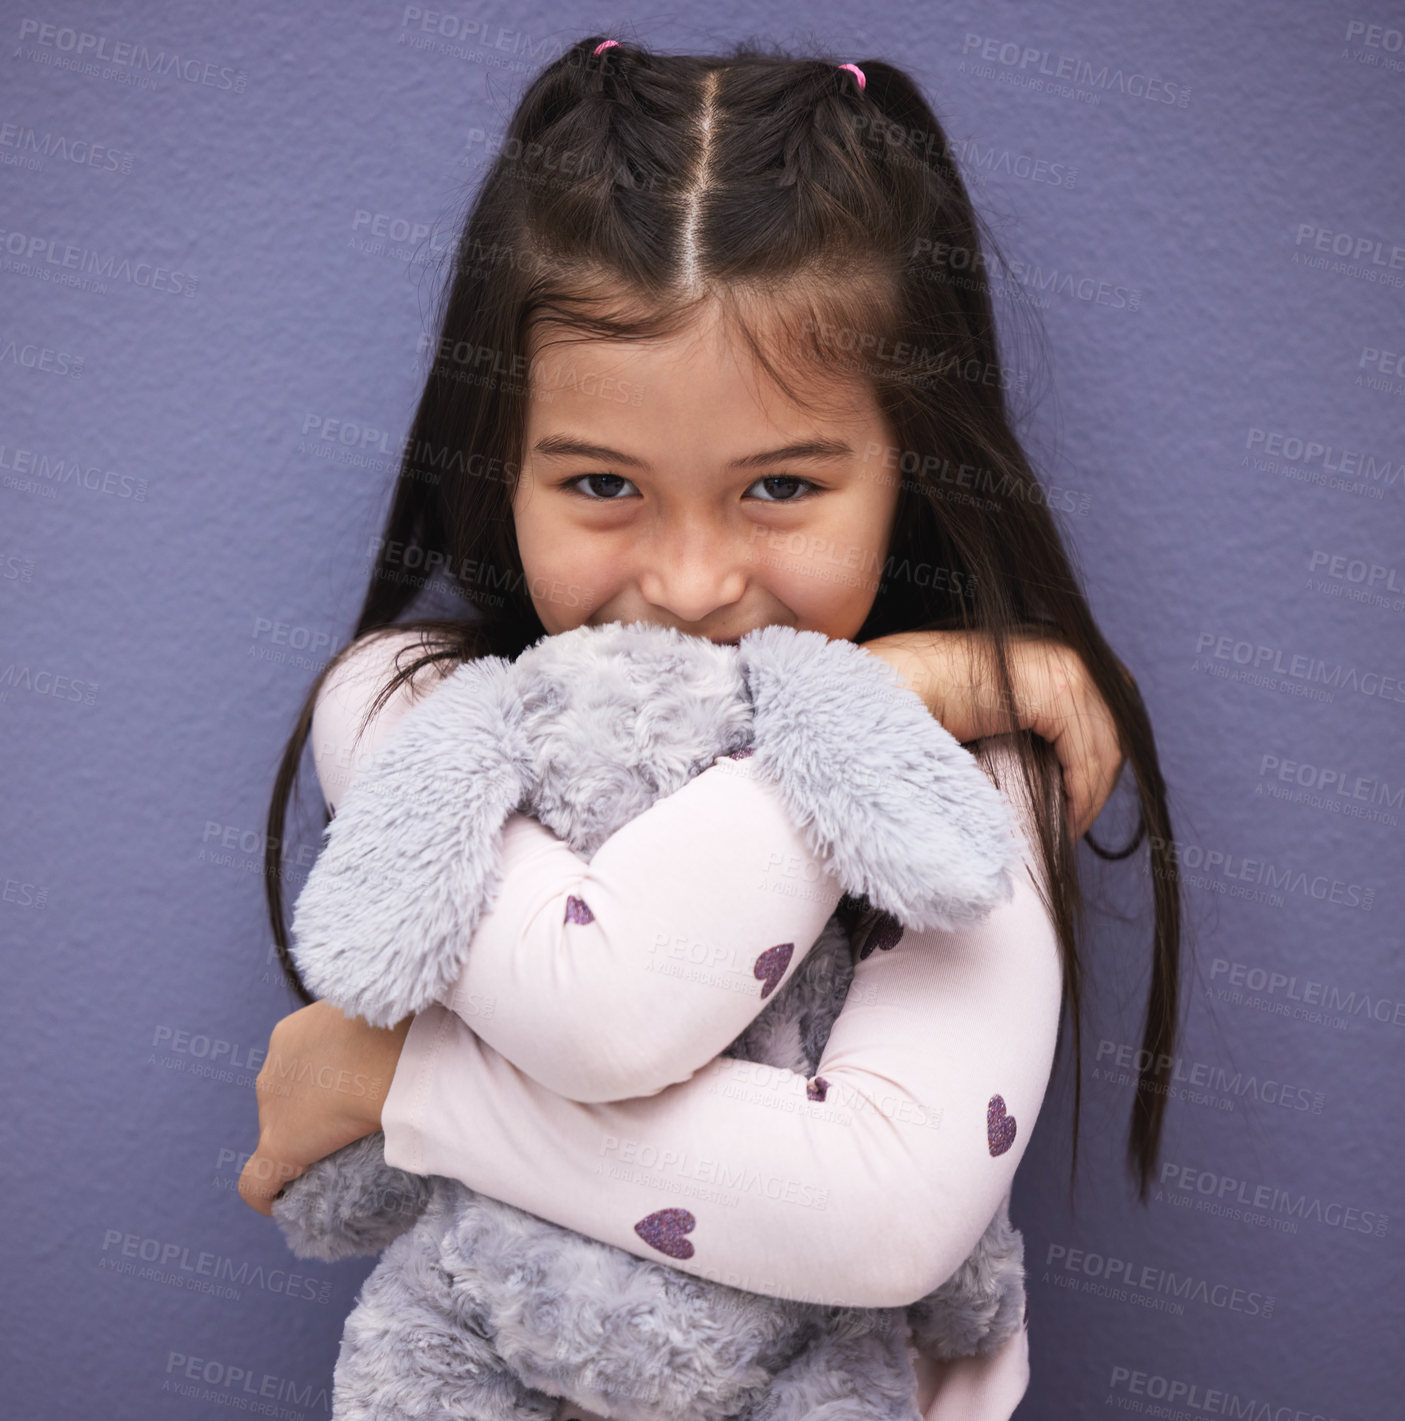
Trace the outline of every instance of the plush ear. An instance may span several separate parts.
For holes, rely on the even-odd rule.
[[[388,1027],[439,998],[457,976],[474,929],[500,885],[500,836],[505,821],[524,799],[528,759],[520,725],[520,700],[512,663],[500,657],[485,657],[463,664],[411,712],[351,784],[327,830],[326,842],[297,900],[292,923],[293,959],[310,991],[376,1026]]]
[[[774,782],[795,824],[803,829],[812,851],[825,855],[844,889],[916,930],[952,927],[978,918],[1011,896],[1021,851],[1010,808],[974,758],[939,723],[891,665],[851,642],[776,624],[745,635],[738,654],[754,706],[754,750],[758,772]]]

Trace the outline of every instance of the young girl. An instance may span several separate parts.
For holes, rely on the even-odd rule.
[[[898,1306],[930,1291],[965,1257],[1009,1188],[1044,1096],[1066,1000],[1080,1052],[1075,847],[1127,757],[1136,780],[1140,825],[1126,856],[1150,833],[1156,920],[1142,1060],[1170,1060],[1175,1032],[1180,916],[1163,785],[1141,697],[1095,626],[1007,412],[980,229],[936,119],[913,83],[893,65],[796,60],[743,49],[726,58],[663,56],[594,36],[549,65],[530,87],[466,223],[379,557],[351,648],[314,683],[280,767],[269,818],[270,918],[290,980],[276,846],[308,734],[330,810],[362,761],[452,666],[484,653],[513,657],[541,636],[588,623],[647,620],[724,642],[775,622],[852,640],[891,661],[957,738],[974,741],[1024,826],[1028,872],[1011,901],[973,929],[915,934],[866,950],[813,1080],[773,1072],[762,1097],[733,1090],[716,1054],[762,1006],[702,975],[659,970],[673,945],[728,944],[757,932],[810,944],[840,892],[745,760],[705,770],[582,862],[526,815],[508,821],[499,896],[466,949],[464,976],[437,1006],[384,1032],[313,1004],[275,1027],[266,1078],[289,1056],[381,1083],[363,1092],[261,1090],[259,1143],[240,1193],[265,1213],[277,1185],[352,1139],[382,1127],[391,1164],[440,1174],[630,1252],[756,1291],[849,1305]],[[1024,1332],[991,1357],[942,1367],[916,1357],[915,1399],[929,1416],[1008,1417],[1028,1380]],[[1157,1155],[1165,1099],[1149,1066],[1135,1099],[1128,1149],[1144,1197]],[[399,619],[416,598],[402,568],[433,563],[475,608],[475,618]],[[763,1187],[717,1205],[696,1166],[715,1161]],[[673,1174],[650,1170],[639,1145],[676,1142]],[[844,1130],[826,1129],[825,1103],[861,1106]]]

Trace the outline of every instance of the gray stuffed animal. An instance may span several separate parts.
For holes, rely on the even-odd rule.
[[[490,655],[461,665],[413,711],[350,786],[294,910],[294,959],[313,994],[382,1027],[426,1008],[456,980],[475,926],[500,887],[500,829],[513,812],[529,812],[586,858],[620,827],[723,756],[751,755],[847,894],[809,952],[799,943],[780,986],[725,1054],[813,1076],[858,959],[913,930],[972,922],[1009,897],[1019,852],[1006,805],[983,771],[884,662],[851,643],[777,625],[749,633],[733,648],[646,623],[611,623],[542,638],[512,661]],[[1003,1204],[971,1256],[945,1284],[908,1308],[853,1308],[784,1300],[725,1286],[580,1235],[442,1177],[422,1178],[386,1166],[379,1132],[324,1158],[287,1187],[272,1211],[295,1255],[329,1260],[386,1250],[347,1320],[334,1378],[335,1421],[408,1417],[551,1421],[560,1398],[624,1421],[802,1421],[918,1421],[907,1339],[938,1360],[993,1351],[1022,1324],[1024,1245]]]

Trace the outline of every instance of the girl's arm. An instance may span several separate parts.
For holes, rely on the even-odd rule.
[[[457,1014],[437,1004],[414,1018],[381,1114],[388,1162],[410,1171],[455,1177],[474,1189],[634,1254],[743,1289],[806,1301],[855,1306],[904,1306],[943,1283],[967,1257],[1009,1190],[1044,1097],[1056,1043],[1062,984],[1056,934],[1034,885],[1035,859],[1029,853],[1013,899],[978,924],[950,932],[910,933],[858,963],[850,991],[814,1077],[722,1057],[650,1098],[593,1104],[568,1100],[532,1080],[486,1043]],[[1001,780],[1031,836],[1028,806],[1018,801],[1012,751],[1004,746],[996,758]]]
[[[1125,759],[1110,710],[1078,655],[1059,641],[1030,632],[1014,637],[1009,649],[1015,720],[1021,729],[1032,731],[1053,746],[1063,774],[1068,818],[1074,838],[1081,838],[1092,824],[1117,783]],[[962,743],[999,735],[1006,729],[1006,718],[997,687],[989,637],[957,631],[922,631],[885,635],[863,643],[864,649],[890,662],[945,728]]]
[[[587,861],[530,816],[514,815],[505,827],[501,889],[473,933],[460,975],[439,1000],[519,1069],[558,1095],[577,1101],[615,1101],[647,1096],[687,1078],[716,1056],[754,1020],[799,967],[834,911],[842,891],[790,822],[774,790],[752,772],[751,762],[722,760],[621,828]]]
[[[578,1101],[624,1100],[647,1096],[684,1079],[715,1057],[753,1021],[806,957],[839,902],[841,888],[790,821],[774,788],[754,773],[751,759],[723,759],[622,827],[587,861],[532,817],[516,813],[504,827],[499,891],[472,934],[461,974],[440,999],[513,1065],[556,1094]],[[419,690],[397,692],[355,748],[351,745],[365,709],[390,674],[396,652],[415,638],[405,633],[359,648],[328,681],[313,713],[313,752],[329,805],[341,796],[353,770],[393,734]]]

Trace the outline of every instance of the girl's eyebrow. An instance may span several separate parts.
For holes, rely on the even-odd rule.
[[[731,462],[729,467],[742,468],[756,467],[799,459],[834,458],[852,457],[854,450],[848,443],[838,440],[820,438],[795,443],[772,450],[749,455]]]
[[[646,461],[610,448],[562,435],[548,435],[539,440],[534,447],[535,452],[551,457],[574,457],[592,459],[640,468],[649,467]]]
[[[738,468],[760,467],[797,459],[839,458],[852,457],[854,449],[844,441],[821,438],[798,442],[772,450],[755,453],[731,461],[729,467]],[[536,442],[535,452],[551,457],[568,457],[589,458],[642,469],[650,467],[646,461],[610,448],[562,435],[549,435]]]

